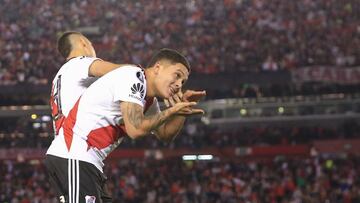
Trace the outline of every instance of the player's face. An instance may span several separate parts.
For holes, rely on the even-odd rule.
[[[183,85],[187,80],[189,75],[189,73],[187,69],[183,64],[179,63],[177,63],[173,64],[168,62],[169,63],[162,64],[162,66],[159,71],[158,80],[158,91],[161,97],[164,98],[168,98],[180,91]]]

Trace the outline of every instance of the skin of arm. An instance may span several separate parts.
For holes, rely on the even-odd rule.
[[[186,118],[185,116],[181,115],[176,115],[171,117],[167,120],[167,121],[156,129],[155,130],[155,134],[159,140],[163,141],[168,143],[174,140],[181,130],[185,122]]]
[[[196,104],[196,102],[189,102],[177,103],[176,105],[154,115],[145,116],[143,112],[143,107],[137,104],[129,102],[122,102],[120,105],[121,110],[124,120],[125,126],[127,133],[131,138],[135,139],[142,136],[155,132],[158,138],[163,141],[168,142],[172,140],[178,133],[181,129],[184,123],[185,119],[185,115],[181,114],[192,114],[188,111],[188,107]]]
[[[123,66],[130,65],[132,64],[116,64],[106,61],[100,60],[96,60],[90,65],[89,70],[89,75],[92,76],[96,77],[100,77],[113,70],[119,68]]]
[[[157,129],[155,134],[158,138],[159,139],[165,142],[170,142],[175,139],[175,138],[179,133],[185,123],[186,117],[185,115],[204,114],[204,111],[201,109],[192,109],[188,108],[186,113],[182,115],[175,115],[170,118],[162,125]],[[187,90],[184,95],[180,92],[168,100],[166,98],[165,103],[166,107],[177,105],[175,104],[183,101],[181,100],[185,100],[186,102],[193,101],[197,102],[206,95],[206,91],[199,91]]]

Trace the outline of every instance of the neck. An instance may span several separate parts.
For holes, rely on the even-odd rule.
[[[81,56],[87,56],[87,55],[84,51],[80,50],[73,50],[69,55],[66,60],[70,60],[69,59]]]
[[[153,71],[152,68],[148,68],[144,70],[146,79],[146,97],[154,97],[156,96],[155,92],[154,83],[155,76]]]

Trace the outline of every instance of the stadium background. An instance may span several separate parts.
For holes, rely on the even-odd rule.
[[[164,47],[175,48],[189,57],[193,71],[186,88],[207,89],[208,96],[201,106],[207,110],[206,116],[189,119],[181,133],[173,143],[166,145],[150,137],[139,140],[125,140],[109,159],[105,168],[114,202],[313,202],[360,202],[360,160],[359,156],[360,136],[359,114],[360,108],[360,2],[356,0],[300,0],[296,1],[280,0],[185,0],[124,1],[108,0],[95,1],[25,0],[0,0],[0,202],[56,202],[48,183],[41,160],[52,138],[48,102],[51,80],[63,61],[56,49],[56,39],[64,30],[76,30],[82,32],[92,40],[100,58],[120,63],[138,63],[144,66],[154,50]]]

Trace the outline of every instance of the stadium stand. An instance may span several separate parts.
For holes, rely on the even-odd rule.
[[[115,202],[227,202],[231,203],[264,202],[334,202],[355,203],[360,202],[360,148],[360,86],[360,26],[360,4],[358,0],[339,1],[335,0],[301,0],[297,1],[279,0],[241,0],[151,1],[77,0],[71,1],[51,0],[45,1],[3,0],[0,9],[0,202],[17,203],[47,203],[58,202],[49,185],[42,162],[43,156],[52,139],[52,126],[49,115],[48,102],[50,82],[63,61],[56,49],[56,39],[64,30],[76,30],[84,33],[93,41],[99,57],[116,62],[141,64],[145,66],[153,50],[165,47],[178,49],[189,57],[193,72],[188,87],[207,90],[207,101],[202,104],[208,110],[204,118],[197,117],[187,122],[184,129],[174,142],[166,144],[149,137],[138,140],[126,139],[107,161],[105,171],[109,179],[109,188]],[[184,154],[212,154],[212,160],[182,160]]]

